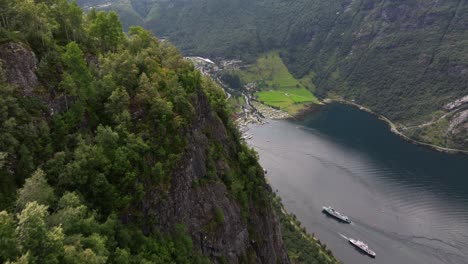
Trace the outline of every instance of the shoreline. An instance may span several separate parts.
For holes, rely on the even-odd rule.
[[[327,104],[323,101],[319,101],[318,103],[311,103],[304,105],[304,108],[300,109],[296,114],[292,115],[290,115],[289,119],[295,119],[297,120],[302,118],[308,114],[312,112],[320,110],[319,108],[324,105]]]
[[[458,149],[448,148],[432,144],[420,141],[413,139],[402,133],[392,121],[383,115],[377,113],[366,107],[353,102],[342,99],[333,99],[327,98],[322,101],[325,104],[327,104],[335,102],[352,106],[371,114],[375,116],[379,119],[383,121],[390,127],[390,131],[405,140],[416,145],[428,147],[438,151],[450,154],[464,154],[468,155],[468,150],[464,150]]]
[[[297,113],[293,115],[289,113],[289,116],[285,117],[278,117],[274,118],[270,117],[264,117],[265,119],[284,120],[298,120],[302,118],[309,113],[316,111],[322,106],[334,102],[349,105],[355,107],[372,115],[385,122],[389,127],[391,132],[395,134],[404,140],[416,145],[427,147],[437,151],[442,152],[449,154],[463,154],[468,155],[468,150],[457,149],[444,147],[437,145],[425,142],[419,141],[408,136],[398,129],[396,125],[389,119],[385,116],[377,113],[366,107],[354,102],[342,99],[336,99],[326,98],[318,102],[320,103],[310,104],[307,105]]]

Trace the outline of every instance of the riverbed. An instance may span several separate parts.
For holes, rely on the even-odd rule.
[[[391,133],[386,123],[368,113],[347,105],[330,104],[298,121],[272,121],[264,125],[252,125],[249,132],[254,137],[248,142],[259,152],[261,165],[268,171],[267,177],[274,190],[280,195],[287,210],[295,214],[307,229],[325,243],[343,263],[357,264],[366,263],[435,263],[468,263],[468,156],[448,154],[412,144]],[[321,207],[328,204],[353,219],[353,224],[344,224],[322,214]],[[367,243],[378,255],[372,259],[356,250],[346,241],[346,237],[360,239]]]

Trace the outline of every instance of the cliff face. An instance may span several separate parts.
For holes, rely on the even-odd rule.
[[[37,60],[35,54],[29,49],[23,45],[18,43],[13,42],[9,42],[0,46],[0,59],[6,72],[6,79],[8,82],[21,88],[24,95],[31,95],[34,89],[38,84],[38,79],[34,72],[37,67]]]
[[[210,142],[221,145],[229,159],[237,159],[233,146],[236,144],[229,136],[224,124],[212,110],[204,92],[198,91],[197,96],[196,115],[189,134],[189,146],[173,176],[169,192],[165,194],[166,198],[160,199],[162,195],[158,189],[149,192],[141,204],[147,218],[158,218],[157,226],[163,230],[171,229],[177,223],[186,225],[192,237],[194,244],[204,255],[208,256],[217,264],[222,258],[230,263],[238,263],[243,259],[248,259],[254,263],[290,263],[283,244],[279,222],[271,208],[261,211],[250,206],[248,219],[242,216],[241,209],[238,203],[233,199],[225,185],[220,182],[215,182],[194,186],[199,181],[203,179],[207,173],[206,165],[210,146]],[[223,174],[230,170],[228,163],[220,159],[215,161],[218,173]],[[219,219],[219,211],[223,214],[223,219]],[[254,231],[248,227],[255,227]],[[270,188],[266,184],[265,189]]]

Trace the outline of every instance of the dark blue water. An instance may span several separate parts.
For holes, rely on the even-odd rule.
[[[418,184],[424,182],[422,186],[443,193],[449,196],[463,196],[468,200],[468,155],[453,155],[439,152],[424,146],[418,146],[405,141],[398,136],[390,132],[387,124],[374,116],[347,105],[339,104],[332,104],[298,122],[302,126],[316,130],[327,135],[330,139],[343,145],[374,157],[374,162],[379,162],[381,166],[404,172],[398,175],[398,181],[403,181],[410,185]]]
[[[314,233],[330,247],[337,257],[345,263],[468,263],[468,156],[447,154],[409,143],[389,131],[387,124],[371,115],[348,105],[330,104],[309,115],[301,121],[272,121],[267,125],[251,127],[251,133],[255,136],[249,143],[256,148],[260,155],[260,162],[269,172],[267,176],[271,184],[283,198],[286,208],[297,215],[310,232]],[[375,260],[363,255],[347,244],[344,236],[365,240],[378,255]],[[331,205],[354,220],[352,225],[341,224],[320,213],[323,205]]]

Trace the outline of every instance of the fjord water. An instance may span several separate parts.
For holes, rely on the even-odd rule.
[[[261,165],[268,171],[267,177],[274,190],[281,196],[288,211],[295,214],[309,232],[315,233],[334,253],[344,264],[383,263],[417,263],[468,263],[468,155],[451,155],[409,143],[390,132],[387,124],[370,114],[347,105],[331,104],[307,115],[302,121],[272,121],[265,125],[251,127],[250,132],[254,137],[248,142],[259,152]],[[329,205],[353,219],[353,224],[342,224],[320,212],[323,205]],[[355,249],[346,241],[345,237],[364,240],[378,256],[373,260]]]

